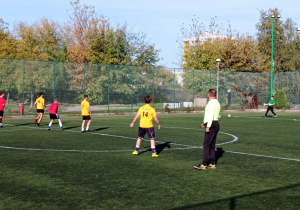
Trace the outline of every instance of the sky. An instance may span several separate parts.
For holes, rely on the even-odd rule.
[[[255,26],[259,21],[260,11],[263,10],[278,8],[284,21],[289,17],[300,27],[300,0],[294,0],[216,0],[212,1],[202,0],[105,0],[81,0],[81,4],[94,6],[97,13],[106,16],[114,24],[126,24],[132,32],[143,32],[147,36],[146,40],[150,44],[154,43],[156,48],[160,50],[160,60],[159,64],[169,68],[180,68],[181,52],[179,48],[181,43],[177,42],[180,35],[180,29],[182,25],[188,26],[196,15],[207,28],[212,17],[217,17],[217,22],[222,24],[226,29],[229,21],[233,30],[242,34],[255,35],[257,32]],[[70,0],[0,0],[0,17],[9,25],[10,31],[17,22],[23,21],[30,24],[42,18],[48,18],[63,23],[68,21],[71,11]]]

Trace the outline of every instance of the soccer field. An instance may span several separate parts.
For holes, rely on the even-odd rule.
[[[156,129],[156,147],[159,157],[151,158],[150,144],[148,140],[142,141],[139,156],[134,156],[130,153],[134,150],[138,129],[138,124],[133,128],[128,127],[134,116],[94,116],[89,133],[81,133],[81,117],[61,116],[65,131],[60,131],[57,122],[53,123],[51,132],[46,130],[49,120],[48,116],[44,117],[40,127],[33,126],[33,118],[7,118],[3,120],[4,128],[0,128],[0,186],[0,209],[300,209],[300,113],[278,112],[278,118],[263,118],[263,113],[242,112],[231,113],[232,117],[228,118],[226,113],[221,113],[220,130],[217,139],[217,169],[203,171],[194,169],[193,165],[197,164],[202,160],[204,130],[199,127],[203,119],[203,114],[180,114],[158,115],[162,126],[161,130]]]

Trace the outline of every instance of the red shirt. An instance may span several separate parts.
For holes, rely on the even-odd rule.
[[[50,109],[48,109],[50,114],[57,114],[58,108],[58,103],[52,103],[49,108]]]
[[[2,97],[0,97],[0,111],[4,111],[4,107],[5,103],[6,103],[4,98]]]

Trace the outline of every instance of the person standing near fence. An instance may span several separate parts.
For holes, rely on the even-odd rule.
[[[92,114],[90,109],[90,105],[88,101],[87,102],[88,98],[88,95],[84,95],[84,99],[81,103],[82,119],[83,117],[82,127],[81,131],[82,133],[86,132],[90,132],[89,128],[92,121],[91,118]],[[86,120],[88,120],[87,127],[86,125],[86,130],[84,130]]]
[[[271,96],[271,98],[268,104],[267,103],[268,107],[267,110],[264,116],[265,117],[267,117],[268,112],[271,111],[273,113],[274,117],[278,117],[277,116],[273,110],[273,109],[275,105],[275,103],[274,96]]]
[[[6,102],[4,98],[5,93],[2,91],[0,91],[0,128],[4,127],[3,126],[2,121],[4,114],[4,109]]]
[[[208,93],[209,102],[208,103],[205,108],[204,119],[203,123],[201,125],[202,128],[205,128],[205,131],[203,147],[203,160],[201,164],[197,165],[194,166],[195,169],[204,170],[208,169],[206,168],[212,169],[216,169],[216,163],[215,150],[216,138],[219,131],[219,124],[218,120],[220,111],[220,104],[216,98],[217,91],[214,89],[210,89]]]
[[[34,119],[34,124],[38,126],[40,126],[40,122],[42,121],[44,113],[44,109],[46,108],[45,101],[44,97],[43,99],[44,94],[41,92],[40,91],[39,96],[36,100],[34,104],[34,105],[36,108],[37,112],[37,116],[35,120]]]
[[[158,125],[158,129],[162,128],[158,119],[154,108],[150,106],[152,100],[152,96],[148,95],[144,98],[146,104],[143,106],[139,108],[138,112],[130,125],[130,127],[134,127],[136,121],[140,116],[140,123],[138,135],[138,138],[136,142],[136,148],[134,152],[131,154],[136,155],[140,154],[139,153],[139,149],[141,142],[142,138],[143,140],[146,133],[147,133],[150,140],[151,144],[152,157],[159,157],[156,153],[155,146],[155,134],[153,125],[152,121],[153,117]]]
[[[231,89],[228,89],[227,92],[227,106],[230,106],[231,104]]]

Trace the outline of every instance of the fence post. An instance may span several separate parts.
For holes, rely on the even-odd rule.
[[[175,71],[176,71],[174,67],[174,110],[175,110],[176,96],[176,86],[175,88],[176,80],[176,76]]]
[[[24,116],[24,108],[25,104],[24,106],[25,98],[25,60],[23,60],[23,102],[22,113]]]
[[[109,103],[110,97],[109,99],[110,96],[110,92],[109,94],[110,88],[109,89],[110,82],[109,84],[110,76],[110,65],[108,65],[108,91],[107,89],[108,93],[108,114],[110,112],[109,105],[110,101]]]
[[[257,108],[258,110],[258,106],[259,102],[258,104],[259,100],[259,79],[258,74],[259,74],[257,71],[256,75],[257,73]]]
[[[210,90],[211,88],[211,70],[209,70],[210,74]]]
[[[132,65],[131,67],[131,112],[133,112],[133,69],[134,69]]]
[[[290,73],[290,89],[289,87],[290,96],[292,96],[291,90],[292,88],[292,79],[291,70]],[[289,99],[289,111],[291,108],[291,99]],[[289,98],[289,97],[288,96],[288,98]]]
[[[55,61],[53,61],[53,101],[55,98],[55,94],[56,96],[55,91],[55,78],[56,80],[55,73]]]
[[[154,71],[154,65],[152,68],[153,85],[152,89],[153,88],[152,92],[153,90],[152,97],[152,105],[154,108],[155,95],[154,97],[155,87],[155,78],[154,74],[155,76]]]
[[[85,95],[85,63],[83,63],[83,95]]]
[[[194,100],[195,102],[194,98],[195,100],[194,93],[194,68],[193,71],[193,108],[194,106]]]

